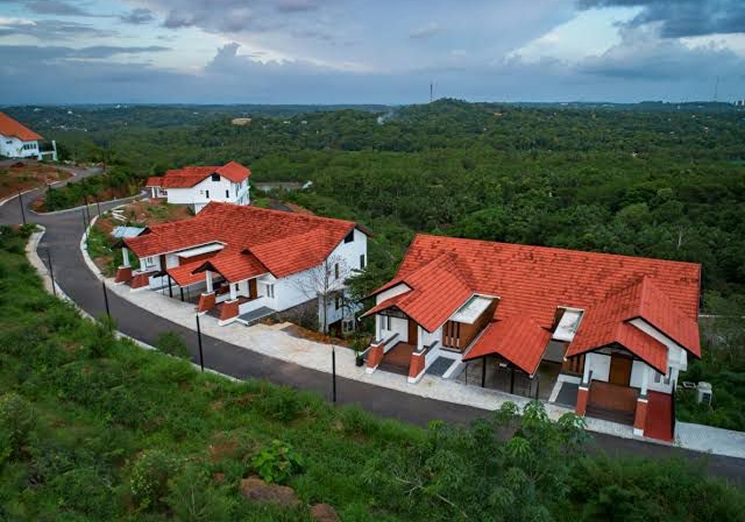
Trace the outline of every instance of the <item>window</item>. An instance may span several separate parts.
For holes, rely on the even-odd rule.
[[[155,265],[155,261],[154,257],[145,257],[144,262],[145,266],[147,267],[151,267]]]
[[[231,197],[229,195],[229,190],[226,190],[225,193],[225,197],[227,198]]]
[[[209,190],[205,190],[205,194],[207,199],[211,198],[210,197]]]
[[[337,262],[334,266],[335,279],[339,279],[340,276],[339,265]]]
[[[360,257],[360,269],[364,269],[366,265],[366,263],[365,254],[361,254]]]
[[[213,173],[211,176],[211,181],[215,182],[219,182],[221,179],[220,175],[216,173]]]
[[[236,184],[235,187],[235,194],[237,198],[239,191],[240,184]]]
[[[344,243],[350,243],[354,241],[354,230],[352,230],[346,235],[344,239]]]
[[[383,320],[384,322],[384,327],[385,329],[390,331],[392,329],[391,326],[391,316],[384,316]]]
[[[337,311],[341,308],[341,304],[342,298],[339,296],[338,295],[335,299],[335,310],[337,310]]]
[[[353,319],[347,319],[349,320],[344,320],[342,323],[342,331],[345,333],[349,333],[354,331],[355,323]]]
[[[654,382],[659,384],[660,383],[662,378],[662,374],[658,372],[655,372],[654,381]]]
[[[266,287],[266,296],[269,298],[274,298],[275,296],[274,289],[274,285],[272,284],[267,284]]]

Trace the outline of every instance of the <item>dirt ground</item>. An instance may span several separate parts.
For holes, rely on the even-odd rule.
[[[146,227],[155,224],[190,218],[193,214],[190,211],[187,206],[169,204],[162,200],[143,200],[131,202],[122,207],[121,215],[125,217],[127,221],[120,221],[113,218],[111,214],[105,214],[97,223],[97,227],[103,232],[107,234],[116,226],[128,224],[134,226]]]
[[[42,164],[34,162],[18,162],[5,167],[0,167],[0,200],[15,194],[19,191],[24,191],[43,186],[47,184],[63,180],[72,177],[72,174],[68,172],[51,165]]]

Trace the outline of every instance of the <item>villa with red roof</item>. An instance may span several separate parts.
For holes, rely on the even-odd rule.
[[[240,205],[250,205],[249,192],[249,184],[250,170],[236,162],[232,161],[222,166],[190,166],[174,170],[168,170],[163,176],[149,177],[145,187],[150,189],[152,198],[166,198],[168,203],[189,205],[197,213],[212,201],[232,203]]]
[[[150,288],[181,300],[195,302],[198,313],[215,315],[221,325],[236,321],[251,324],[262,317],[277,314],[290,318],[303,314],[319,324],[323,330],[348,330],[354,328],[354,314],[358,308],[348,297],[346,279],[367,265],[367,232],[354,222],[212,201],[197,215],[188,219],[153,225],[141,231],[137,236],[124,238],[122,242],[123,265],[117,271],[116,282],[130,285],[133,290]],[[139,269],[133,269],[129,252],[138,257]]]
[[[0,112],[0,155],[11,158],[34,158],[38,160],[49,159],[57,161],[56,141],[51,142],[52,149],[43,151],[39,142],[45,141],[43,137],[2,112]]]
[[[578,413],[633,423],[634,433],[671,441],[674,418],[672,398],[680,372],[687,370],[688,356],[701,357],[698,322],[701,268],[699,264],[417,234],[393,280],[374,291],[375,306],[364,315],[375,317],[375,339],[367,353],[367,370],[370,374],[379,368],[406,374],[410,383],[418,382],[426,372],[454,379],[474,363],[480,364],[482,387],[488,376],[505,372],[513,389],[516,373],[529,382],[538,378],[540,365],[552,363],[561,370],[556,384],[573,388],[572,404]]]

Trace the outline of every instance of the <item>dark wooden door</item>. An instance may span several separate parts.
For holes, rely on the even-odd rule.
[[[625,386],[629,386],[633,360],[631,357],[615,353],[611,355],[611,360],[609,376],[609,383]]]
[[[257,287],[257,281],[256,279],[252,279],[250,280],[249,281],[249,298],[254,300],[257,296],[258,298]]]
[[[415,345],[415,347],[418,343],[418,324],[410,319],[408,321],[408,344]]]

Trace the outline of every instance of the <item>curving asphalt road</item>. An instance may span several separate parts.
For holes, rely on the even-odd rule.
[[[39,252],[46,263],[46,250],[51,253],[55,277],[62,290],[89,314],[98,317],[106,313],[100,280],[88,269],[79,250],[79,242],[84,230],[81,209],[46,215],[34,214],[26,210],[27,220],[44,225],[47,231],[39,247]],[[426,398],[343,378],[337,378],[338,401],[344,404],[355,403],[375,414],[423,426],[436,419],[465,424],[476,417],[488,414],[485,410]],[[205,365],[213,370],[241,379],[251,377],[318,393],[331,400],[331,379],[329,374],[310,369],[253,352],[208,336],[202,336]],[[677,457],[701,463],[710,474],[741,485],[745,484],[745,459],[712,455],[708,456],[695,452],[637,440],[625,439],[602,434],[593,434],[594,446],[612,456],[620,455],[659,458]],[[194,332],[134,305],[109,292],[108,296],[111,312],[121,332],[149,344],[155,344],[158,334],[167,330],[175,331],[185,339],[193,356],[198,353],[197,340]],[[0,224],[21,223],[21,210],[16,197],[0,206]],[[78,170],[72,181],[95,174],[96,170]],[[27,206],[42,190],[37,190],[23,195],[23,202]],[[120,203],[101,204],[102,212]],[[90,208],[91,215],[95,215],[97,208],[93,204]]]

